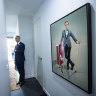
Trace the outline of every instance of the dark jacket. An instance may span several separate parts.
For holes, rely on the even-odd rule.
[[[25,58],[24,54],[25,46],[21,41],[20,43],[16,45],[14,50],[16,50],[15,53],[15,61],[21,63],[19,62],[24,62]]]

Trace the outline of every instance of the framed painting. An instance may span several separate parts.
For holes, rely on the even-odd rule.
[[[92,52],[91,29],[91,7],[89,3],[87,3],[74,11],[63,17],[58,20],[50,25],[51,44],[51,48],[52,66],[52,72],[53,72],[62,77],[66,80],[80,88],[85,91],[89,93],[93,92],[92,91]]]

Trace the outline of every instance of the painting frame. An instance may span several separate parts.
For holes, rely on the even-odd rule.
[[[91,7],[90,3],[88,3],[84,4],[84,5],[80,7],[68,14],[56,21],[51,24],[50,25],[50,30],[51,44],[51,53],[52,67],[52,72],[56,74],[69,82],[81,89],[86,92],[90,94],[91,92],[92,94],[92,38],[91,23]],[[75,84],[69,80],[65,78],[59,74],[55,72],[54,72],[53,68],[54,70],[53,61],[53,57],[52,48],[53,44],[52,39],[53,39],[52,34],[52,28],[53,24],[57,24],[56,23],[64,18],[67,18],[65,17],[69,16],[75,12],[76,12],[80,9],[84,7],[86,7],[86,12],[87,26],[86,28],[87,32],[87,43],[88,51],[87,49],[88,55],[87,59],[88,65],[87,69],[88,67],[88,89],[84,90],[86,89],[82,89],[84,88],[79,86],[80,85]]]

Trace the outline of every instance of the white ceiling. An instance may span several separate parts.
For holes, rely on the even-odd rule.
[[[40,6],[45,0],[5,0],[6,16],[7,15],[20,15],[29,16],[33,16],[33,14],[37,11]]]

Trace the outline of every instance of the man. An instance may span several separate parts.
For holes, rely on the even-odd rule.
[[[17,85],[20,84],[21,87],[24,83],[25,72],[24,67],[25,56],[24,55],[25,45],[21,42],[20,41],[20,36],[16,36],[15,39],[15,40],[17,43],[14,50],[15,54],[15,65],[16,63],[15,67],[16,66],[20,76],[19,78],[19,82],[18,81]]]
[[[61,44],[63,39],[64,40],[63,43],[65,53],[65,57],[67,60],[67,70],[69,70],[69,62],[71,65],[71,70],[73,70],[74,64],[70,58],[71,46],[71,44],[70,35],[72,38],[76,43],[76,44],[80,44],[80,41],[77,40],[74,35],[71,31],[71,30],[68,29],[69,25],[69,23],[70,22],[66,21],[64,22],[65,28],[66,29],[62,31]]]

